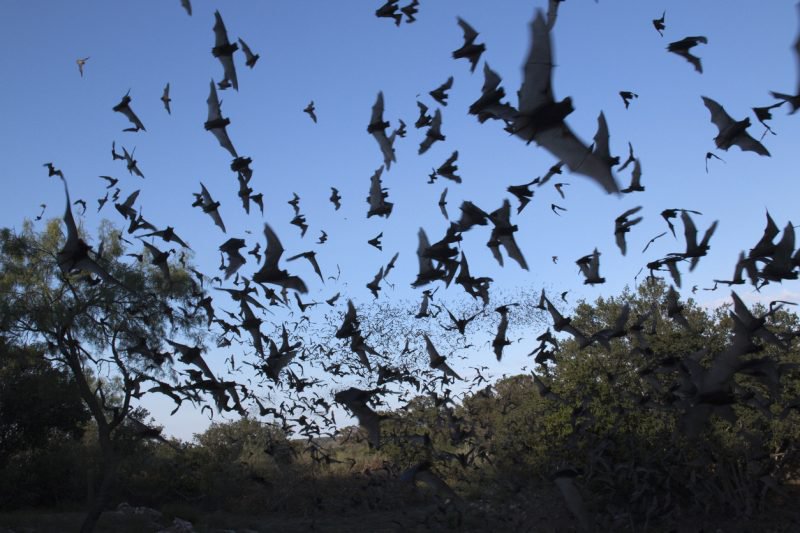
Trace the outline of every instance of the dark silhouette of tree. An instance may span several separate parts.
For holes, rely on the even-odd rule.
[[[191,311],[202,294],[185,270],[177,265],[171,265],[172,273],[167,280],[160,271],[144,262],[131,264],[122,261],[125,251],[118,232],[108,225],[101,226],[98,239],[103,255],[95,254],[95,260],[124,286],[97,280],[82,272],[64,274],[58,266],[57,255],[65,242],[58,221],[51,221],[43,232],[37,232],[27,223],[19,234],[5,228],[0,234],[0,333],[13,345],[44,347],[38,354],[59,370],[68,372],[96,428],[100,453],[99,478],[82,530],[91,532],[109,498],[126,440],[133,435],[142,439],[160,438],[160,430],[149,426],[136,415],[136,400],[150,390],[148,382],[168,382],[175,364],[170,350],[161,349],[165,340],[179,335],[195,343],[202,342],[205,317]],[[203,401],[197,391],[190,395],[185,388],[180,392],[191,401]]]

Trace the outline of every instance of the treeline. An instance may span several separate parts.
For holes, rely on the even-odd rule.
[[[636,529],[652,524],[670,524],[686,516],[757,517],[797,497],[793,485],[800,477],[800,419],[800,354],[797,349],[799,316],[779,306],[752,308],[754,323],[742,332],[741,309],[724,306],[710,312],[690,302],[683,304],[681,321],[667,315],[669,294],[663,283],[647,283],[634,293],[577,305],[570,324],[602,343],[548,336],[534,353],[537,371],[478,385],[458,399],[445,384],[438,394],[422,392],[399,410],[383,411],[380,450],[369,446],[358,428],[345,428],[336,439],[290,439],[282,428],[250,419],[214,424],[191,443],[164,439],[132,422],[149,418],[141,410],[124,427],[129,437],[116,440],[121,463],[112,503],[179,508],[185,517],[216,510],[240,513],[286,512],[307,514],[396,507],[404,502],[437,502],[442,512],[455,511],[460,518],[474,514],[505,520],[529,519],[544,500],[555,515],[565,515],[585,529],[600,527]],[[91,498],[99,453],[93,427],[68,375],[51,366],[33,348],[3,345],[0,360],[0,508],[81,506]],[[747,342],[744,356],[726,362],[731,347]],[[612,335],[621,321],[631,335]]]

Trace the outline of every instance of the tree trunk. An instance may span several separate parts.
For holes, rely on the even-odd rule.
[[[104,449],[102,450],[101,479],[99,485],[94,494],[93,501],[89,502],[89,508],[87,514],[81,527],[81,533],[91,533],[95,528],[100,517],[106,506],[111,495],[117,472],[117,462],[116,457],[111,448],[112,444],[109,438],[106,444],[101,444]],[[104,439],[101,438],[101,443]]]

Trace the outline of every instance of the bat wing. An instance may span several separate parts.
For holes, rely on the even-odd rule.
[[[125,106],[121,111],[129,120],[129,121],[135,125],[135,128],[129,128],[124,131],[136,131],[141,130],[146,131],[145,127],[139,118],[129,106]]]
[[[519,112],[524,113],[531,113],[540,106],[554,101],[551,83],[551,77],[553,65],[552,60],[552,50],[549,31],[546,25],[542,11],[538,9],[535,18],[531,24],[532,42],[530,51],[523,69],[523,81],[519,93]]]
[[[372,132],[373,136],[377,141],[382,153],[385,167],[389,170],[392,162],[396,161],[395,152],[393,147],[394,135],[392,135],[391,139],[386,136],[384,130],[377,130]]]
[[[501,235],[498,240],[504,247],[509,257],[513,259],[525,270],[529,270],[528,265],[526,261],[513,236],[514,235]]]
[[[764,156],[770,156],[769,152],[763,144],[754,138],[744,130],[734,138],[731,143],[737,146],[744,151],[752,151]]]
[[[467,22],[462,19],[463,18],[458,17],[457,20],[458,25],[460,26],[463,32],[463,36],[466,44],[470,44],[477,38],[478,34]]]
[[[188,14],[190,17],[192,14],[192,6],[190,0],[181,0],[181,4]]]
[[[226,80],[230,81],[233,88],[238,91],[238,83],[236,71],[234,62],[233,55],[223,55],[219,57],[221,64],[222,62],[224,76]]]
[[[719,103],[710,98],[703,96],[702,99],[705,105],[711,113],[711,121],[716,125],[720,132],[734,124],[735,121],[731,118]]]
[[[211,88],[209,96],[207,100],[208,108],[208,112],[207,121],[209,122],[222,119],[221,112],[221,108],[216,89],[213,79],[210,83],[210,88]]]
[[[215,128],[210,131],[214,134],[220,145],[228,151],[234,158],[239,157],[225,129],[223,128]]]
[[[443,363],[443,359],[438,352],[430,339],[427,334],[423,334],[426,344],[426,350],[429,356],[430,362],[431,367],[436,367]]]
[[[682,211],[681,216],[684,226],[684,233],[686,241],[687,252],[694,251],[697,247],[697,229],[693,221],[690,216],[686,211]]]
[[[265,251],[265,255],[264,269],[269,270],[278,270],[278,263],[284,251],[284,249],[277,235],[268,224],[265,223],[264,230],[267,242],[267,246]]]
[[[587,176],[591,178],[609,193],[619,193],[619,187],[608,164],[595,154],[590,151],[589,147],[576,136],[567,125],[562,123],[561,125],[538,132],[534,135],[534,140],[560,160],[573,172]]]
[[[563,0],[549,0],[548,3],[546,28],[549,32],[554,27],[557,17],[559,5]]]
[[[215,36],[215,47],[225,46],[230,44],[225,26],[219,11],[215,11],[215,23],[213,29]]]
[[[371,108],[371,112],[370,125],[383,123],[384,99],[382,91],[380,91],[377,96],[376,101]]]

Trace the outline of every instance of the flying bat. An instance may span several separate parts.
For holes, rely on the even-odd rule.
[[[704,36],[690,36],[678,41],[673,42],[668,45],[667,50],[684,58],[693,65],[695,70],[701,74],[703,70],[700,58],[692,54],[690,51],[693,47],[700,43],[707,44],[709,40]]]
[[[317,123],[317,117],[315,113],[315,105],[313,99],[303,110],[303,112],[307,113],[313,121],[315,123]]]
[[[496,259],[502,267],[503,261],[502,256],[499,251],[499,246],[502,245],[505,249],[507,254],[519,264],[521,268],[528,270],[528,266],[526,261],[514,238],[513,234],[518,230],[517,226],[510,223],[510,203],[508,199],[504,199],[503,205],[498,209],[488,215],[489,220],[494,224],[489,243],[487,243]]]
[[[339,210],[341,206],[341,197],[337,188],[331,187],[332,192],[330,197],[329,200],[334,204],[335,210]]]
[[[238,48],[237,43],[230,43],[224,23],[218,9],[215,13],[215,22],[213,29],[215,36],[215,45],[212,49],[212,55],[220,60],[223,67],[223,73],[224,77],[220,84],[221,89],[231,86],[238,91],[238,84],[235,67],[233,59],[233,54]]]
[[[797,64],[798,82],[798,86],[796,94],[792,95],[771,91],[771,95],[775,98],[788,102],[791,108],[790,114],[794,114],[800,107],[800,31],[794,43],[793,49]],[[800,4],[797,4],[798,15],[800,15]]]
[[[460,48],[452,52],[452,57],[455,59],[463,58],[468,59],[471,65],[470,72],[474,72],[481,55],[486,49],[485,43],[475,44],[474,42],[479,34],[465,21],[458,16],[457,21],[463,32],[464,43]]]
[[[399,0],[387,0],[383,5],[378,8],[375,12],[376,17],[381,18],[390,18],[394,19],[395,25],[399,26],[402,21],[403,15],[402,13],[397,13],[398,8],[397,4]]]
[[[128,91],[122,98],[119,104],[118,104],[112,108],[114,112],[119,112],[126,116],[131,123],[134,124],[134,128],[127,128],[123,130],[129,132],[146,131],[146,130],[142,122],[130,107],[131,98]]]
[[[574,110],[571,98],[567,97],[559,103],[554,100],[551,82],[553,63],[550,32],[547,28],[542,10],[538,9],[531,25],[532,37],[531,47],[524,68],[524,78],[519,93],[518,116],[511,125],[511,131],[528,142],[535,141],[569,167],[571,171],[590,177],[609,193],[619,193],[619,189],[608,162],[599,157],[573,133],[563,120]]]
[[[307,251],[287,258],[287,262],[296,260],[300,258],[306,259],[311,265],[315,272],[319,277],[324,284],[324,279],[319,265],[316,259],[316,252],[312,251]]]
[[[657,19],[652,19],[652,23],[657,32],[663,37],[663,30],[665,30],[665,11],[663,11],[661,17]]]
[[[379,145],[387,172],[389,170],[392,162],[396,161],[393,145],[395,137],[394,133],[389,137],[386,136],[385,128],[389,127],[389,122],[383,120],[384,104],[383,94],[381,90],[377,96],[376,101],[372,107],[370,122],[367,127],[367,132],[373,136]]]
[[[440,167],[435,170],[437,175],[458,183],[462,183],[462,178],[454,173],[458,170],[458,166],[454,164],[457,161],[459,153],[456,149],[451,155]]]
[[[439,354],[432,342],[426,333],[422,333],[426,343],[426,349],[429,356],[429,366],[433,369],[442,371],[445,376],[449,376],[459,380],[463,379],[446,363],[447,358]]]
[[[614,230],[616,242],[623,256],[626,255],[627,247],[625,237],[625,233],[629,232],[631,227],[639,223],[644,218],[640,216],[630,220],[627,218],[643,209],[641,205],[637,207],[627,210],[615,219],[615,230]]]
[[[241,46],[246,58],[245,64],[252,69],[260,57],[260,54],[254,54],[251,50],[249,46],[242,40],[244,39],[239,38],[238,41]]]
[[[228,264],[225,270],[225,280],[229,279],[242,266],[246,263],[246,259],[238,251],[246,245],[244,239],[238,238],[230,238],[218,248],[219,250],[228,256]]]
[[[634,163],[634,167],[632,172],[630,185],[626,188],[621,190],[622,193],[642,192],[646,189],[640,182],[642,173],[641,166],[639,159],[637,158]]]
[[[430,124],[432,120],[432,118],[427,112],[429,108],[424,104],[418,101],[417,100],[417,105],[419,109],[419,116],[415,124],[415,128],[419,129],[426,126]]]
[[[202,208],[203,212],[209,215],[217,226],[225,233],[226,231],[225,227],[218,210],[219,205],[220,207],[220,202],[215,202],[201,181],[201,194],[194,194],[197,198],[196,202],[193,204]]]
[[[165,108],[170,115],[171,111],[170,105],[171,99],[169,95],[170,89],[170,85],[171,84],[167,83],[163,90],[161,98],[160,98]]]
[[[278,263],[284,251],[284,249],[278,237],[268,224],[265,223],[264,230],[267,242],[265,253],[265,260],[261,269],[253,275],[252,280],[257,283],[261,284],[266,283],[274,284],[288,289],[292,289],[304,294],[307,293],[306,285],[300,277],[292,275],[289,275],[287,271],[279,268]]]
[[[722,106],[714,100],[703,96],[702,99],[705,105],[711,113],[711,121],[717,126],[719,133],[714,139],[717,147],[726,151],[734,144],[744,151],[752,151],[764,156],[770,156],[769,151],[758,141],[748,134],[746,130],[751,124],[749,116],[740,121],[736,121],[728,115]]]
[[[515,109],[507,103],[500,102],[505,96],[505,90],[499,86],[502,81],[498,74],[489,67],[488,63],[484,62],[484,83],[481,96],[469,106],[469,113],[477,116],[479,122],[482,123],[489,119],[497,119],[507,121],[511,121],[516,117],[517,113]]]
[[[628,109],[630,104],[630,101],[635,98],[638,98],[638,94],[634,93],[630,91],[620,91],[619,94],[623,101],[626,109]]]
[[[366,217],[368,218],[374,215],[387,217],[391,214],[393,206],[393,202],[387,202],[388,192],[382,186],[381,178],[383,167],[379,167],[370,179],[370,186],[369,195],[366,199],[370,207]]]
[[[76,63],[79,69],[80,75],[82,78],[84,74],[84,67],[86,63],[90,58],[91,57],[86,57],[84,58],[80,58],[76,60]]]
[[[441,127],[442,117],[441,112],[438,108],[435,112],[434,116],[430,122],[425,138],[421,143],[419,147],[418,154],[420,155],[424,153],[437,141],[444,141],[446,137],[441,132]]]
[[[447,106],[447,102],[448,94],[445,92],[452,88],[454,79],[451,75],[444,83],[435,89],[429,92],[430,96],[439,103],[444,106]]]
[[[205,129],[213,134],[217,139],[220,145],[228,151],[235,159],[239,157],[227,133],[226,128],[230,123],[230,118],[222,118],[221,109],[221,103],[218,98],[216,88],[212,79],[210,86],[210,93],[207,100],[208,108],[208,115],[207,120],[204,124]]]

